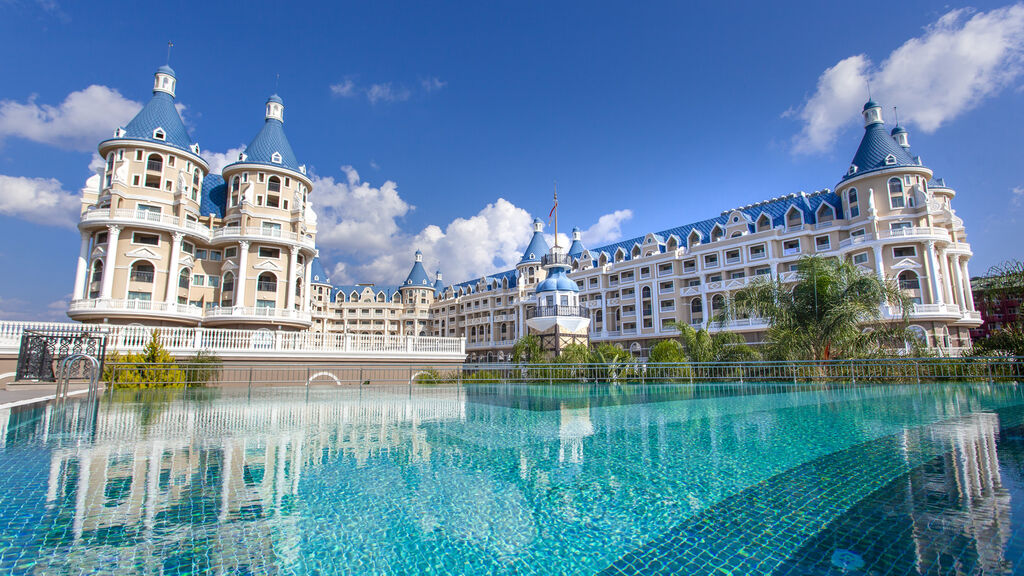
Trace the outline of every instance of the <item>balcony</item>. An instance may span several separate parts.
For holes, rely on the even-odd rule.
[[[875,239],[874,233],[865,233],[865,234],[854,236],[840,240],[839,247],[844,248],[852,246],[855,246],[869,242]]]
[[[270,292],[277,292],[277,282],[271,282],[261,281],[257,283],[257,291]]]
[[[107,316],[135,316],[139,315],[150,316],[154,315],[169,316],[178,319],[189,319],[200,320],[203,315],[203,309],[195,306],[157,301],[132,299],[128,300],[112,299],[80,299],[70,302],[68,314],[73,318]]]
[[[130,281],[142,283],[146,283],[151,284],[154,280],[154,272],[138,271],[132,271],[130,275]]]
[[[552,254],[550,253],[541,257],[541,266],[546,267],[552,265],[572,266],[572,258],[567,254],[558,253]]]
[[[943,228],[937,227],[907,227],[898,229],[884,230],[878,232],[879,239],[916,239],[933,240],[949,242],[950,238],[949,231]]]
[[[209,321],[218,320],[258,320],[283,321],[292,323],[309,324],[312,318],[308,312],[267,307],[215,307],[205,311],[205,319]]]
[[[527,311],[527,319],[538,317],[548,317],[552,316],[571,317],[589,317],[586,308],[581,306],[560,306],[543,306],[531,309]]]
[[[298,244],[304,247],[313,248],[314,244],[312,238],[276,228],[268,228],[253,226],[242,228],[238,226],[227,226],[213,231],[210,235],[212,241],[223,240],[237,241],[245,239],[269,240],[289,244]]]
[[[182,231],[206,239],[211,237],[211,229],[196,221],[150,210],[95,208],[87,211],[81,217],[81,223],[126,224],[142,223],[160,228],[176,231]]]
[[[800,254],[800,249],[798,245],[797,247],[785,248],[783,250],[783,255],[786,256],[796,255]]]

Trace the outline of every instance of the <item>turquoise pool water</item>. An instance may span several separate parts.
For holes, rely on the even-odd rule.
[[[32,406],[0,413],[0,574],[712,574],[1014,574],[1024,570],[1024,388],[1013,385],[962,385],[807,388],[743,386],[508,386],[334,389],[323,388],[223,389],[107,395],[93,414],[82,404]]]

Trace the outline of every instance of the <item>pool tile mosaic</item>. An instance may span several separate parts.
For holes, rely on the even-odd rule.
[[[963,573],[1011,573],[1020,565],[1020,472],[1024,446],[1013,447],[1000,434],[1019,434],[1024,420],[1024,391],[1014,385],[979,385],[801,388],[744,386],[737,387],[635,386],[217,390],[136,393],[107,396],[92,414],[81,405],[27,407],[0,415],[0,574],[518,574],[671,573],[912,574],[905,566],[964,567]],[[926,532],[907,518],[947,503]],[[935,528],[962,516],[972,518],[960,531]],[[952,498],[950,486],[970,487]],[[931,567],[919,573],[950,573]]]

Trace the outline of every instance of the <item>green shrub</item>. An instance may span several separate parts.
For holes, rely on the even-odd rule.
[[[141,353],[123,355],[115,351],[109,354],[106,359],[103,378],[111,388],[153,388],[199,386],[219,378],[222,367],[220,358],[208,352],[201,352],[180,364],[175,359],[159,342],[159,330],[154,330],[146,347]]]

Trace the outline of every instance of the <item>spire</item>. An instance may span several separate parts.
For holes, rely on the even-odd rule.
[[[300,165],[286,136],[283,125],[283,114],[284,108],[283,101],[278,95],[274,94],[267,99],[265,110],[265,122],[260,131],[248,145],[239,161],[249,164],[261,164],[282,167],[305,175],[305,165]]]
[[[421,250],[415,251],[414,263],[402,287],[423,287],[434,288],[430,281],[422,263],[423,257]]]
[[[175,98],[175,94],[176,78],[174,70],[168,65],[164,65],[159,67],[155,74],[153,90],[154,94],[161,92],[168,94],[172,99]]]
[[[908,131],[899,124],[898,114],[895,106],[894,108],[894,115],[896,122],[896,124],[890,134],[899,146],[905,149],[909,149]]]
[[[586,250],[581,239],[581,232],[578,227],[574,227],[572,231],[572,241],[568,253],[569,257],[579,257]]]
[[[877,123],[879,124],[883,122],[881,107],[878,103],[873,100],[869,99],[865,104],[862,112],[865,124],[866,127]]]
[[[533,224],[534,233],[532,239],[524,252],[519,264],[523,264],[531,262],[539,262],[544,255],[548,252],[549,248],[543,234],[543,223],[539,218],[535,218]]]
[[[158,67],[154,77],[153,96],[128,124],[115,132],[115,139],[139,140],[173,147],[198,156],[198,145],[194,144],[174,104],[176,82],[175,71],[166,65]]]
[[[268,98],[266,106],[265,120],[276,120],[283,123],[283,115],[284,107],[283,100],[275,93]]]

